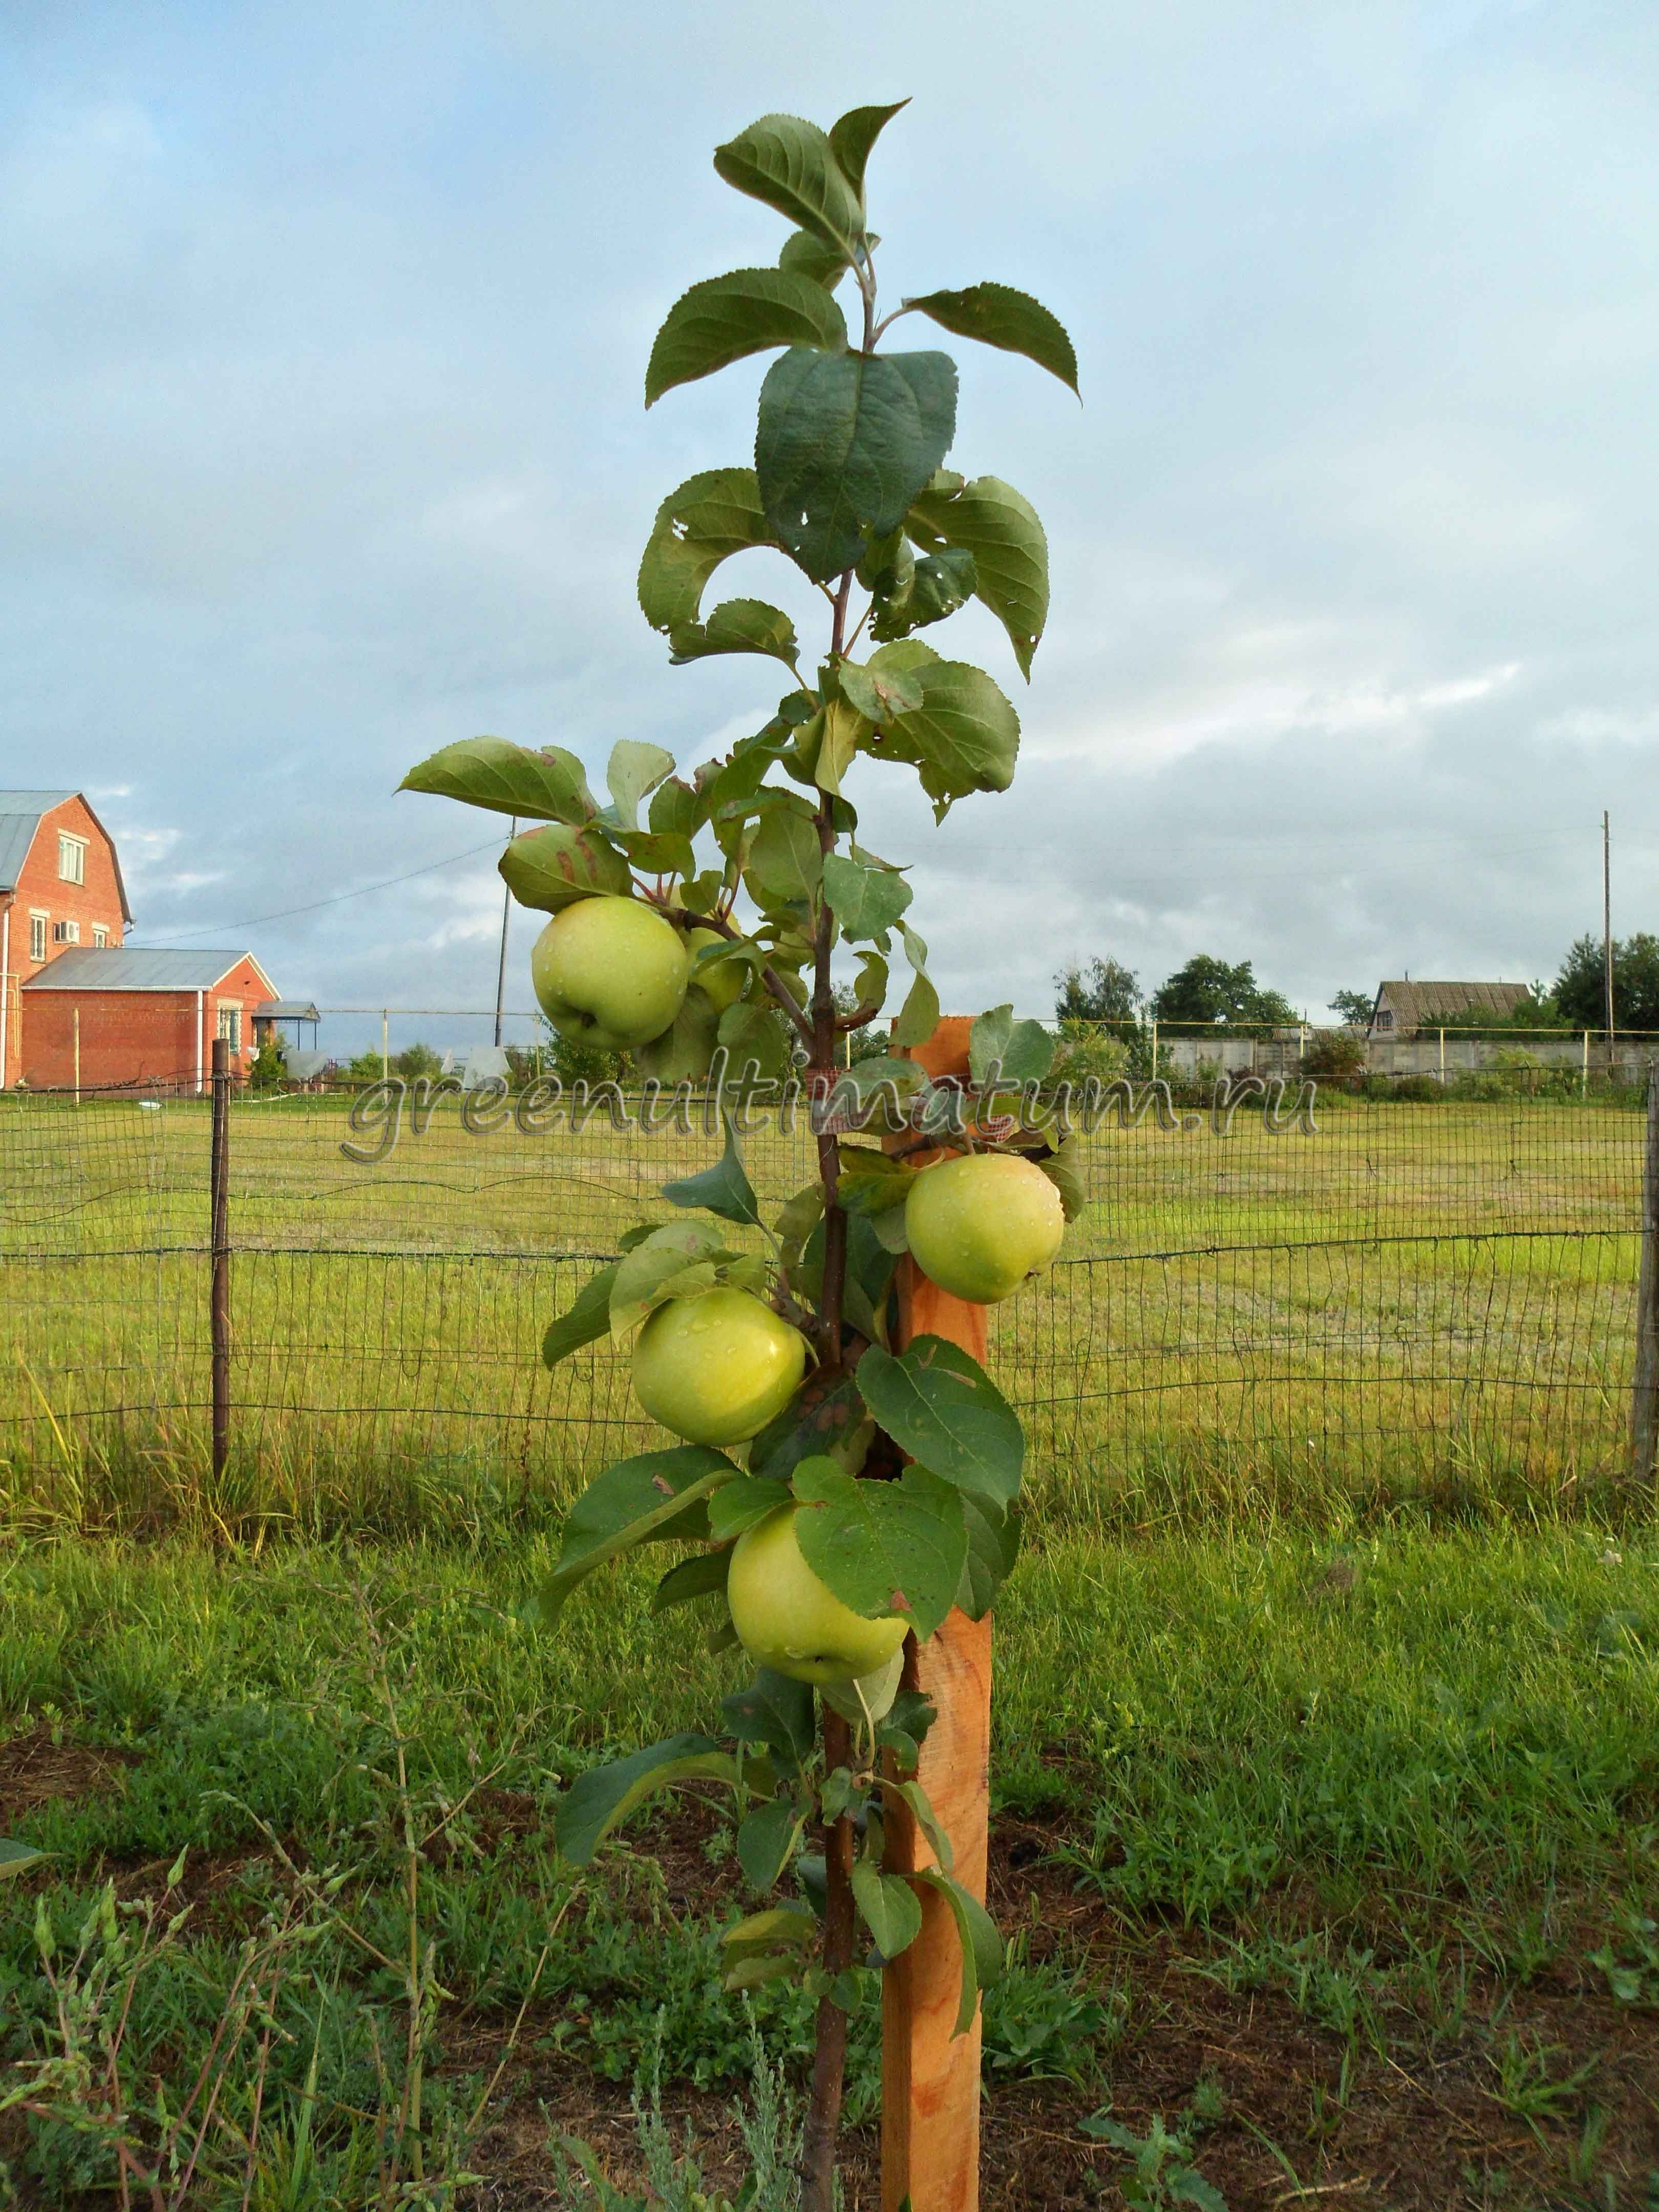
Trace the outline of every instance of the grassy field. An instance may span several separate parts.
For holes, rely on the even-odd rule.
[[[987,2012],[987,2206],[1114,2204],[1136,2157],[1204,2176],[1234,2212],[1307,2201],[1379,2207],[1620,2207],[1659,2203],[1659,1543],[1578,1529],[1388,1532],[1346,1547],[1262,1533],[1103,1547],[1060,1537],[1039,1544],[1009,1589],[999,1626],[994,1904],[1015,1939],[1015,1967]],[[468,1547],[284,1547],[240,1556],[179,1541],[150,1553],[82,1541],[15,1549],[0,1570],[0,1826],[53,1855],[0,1893],[0,2034],[35,2107],[0,2123],[23,2204],[90,2206],[112,2174],[107,2135],[123,2110],[177,2112],[204,2068],[220,2098],[196,2203],[242,2203],[256,2090],[262,2112],[247,2203],[288,2208],[452,2201],[505,2208],[596,2203],[555,2185],[549,2138],[582,2134],[622,2179],[635,2168],[628,2084],[654,2063],[670,2118],[695,2126],[710,2174],[742,2168],[729,2103],[750,2075],[749,2022],[712,1977],[714,1931],[747,1908],[716,1798],[635,1826],[580,1885],[551,1852],[547,1814],[565,1778],[602,1750],[707,1720],[733,1670],[642,1615],[647,1577],[623,1576],[583,1595],[556,1644],[528,1638],[512,1618],[548,1547],[499,1534]],[[112,2097],[41,2067],[62,2038],[39,1956],[46,1936],[71,2027],[93,2048],[126,2005]],[[873,2205],[874,2002],[856,2027],[848,2206]],[[768,1990],[755,2008],[766,2049],[797,2070],[808,2024],[798,1998]],[[147,1899],[155,1903],[151,1957],[135,1966]]]
[[[205,1470],[207,1111],[197,1103],[37,1103],[0,1109],[0,1255],[9,1279],[0,1375],[0,1510],[16,1522],[101,1530],[180,1525],[238,1534],[465,1528],[510,1500],[557,1504],[573,1481],[642,1439],[619,1361],[601,1346],[548,1376],[535,1357],[540,1331],[632,1220],[667,1217],[658,1185],[711,1158],[718,1139],[614,1132],[467,1134],[451,1100],[373,1166],[343,1158],[344,1109],[333,1100],[237,1107],[232,1169],[234,1457],[218,1488]],[[1322,1101],[1318,1134],[1271,1135],[1243,1112],[1231,1129],[1103,1127],[1087,1145],[1090,1206],[1049,1276],[997,1312],[992,1363],[1032,1431],[1038,1509],[1079,1532],[1282,1511],[1326,1528],[1416,1500],[1542,1514],[1616,1511],[1627,1409],[1639,1195],[1640,1116],[1599,1105],[1369,1105]],[[767,1127],[747,1146],[757,1187],[778,1200],[809,1178],[808,1139]]]
[[[1334,1106],[1315,1137],[1104,1128],[1090,1146],[1091,1209],[1046,1285],[999,1311],[994,1362],[1033,1434],[1029,1551],[999,1613],[993,1902],[1015,1947],[986,2018],[988,2208],[1190,2203],[1196,2175],[1230,2208],[1659,2208],[1659,1530],[1623,1466],[1641,1121],[1611,1109]],[[568,1777],[604,1753],[706,1721],[737,1670],[645,1613],[645,1571],[590,1585],[550,1644],[516,1623],[582,1474],[645,1431],[608,1356],[547,1378],[534,1358],[538,1328],[669,1176],[708,1160],[709,1140],[465,1136],[451,1114],[370,1170],[342,1159],[339,1108],[247,1106],[234,1117],[237,1451],[216,1489],[204,1466],[206,1115],[195,1105],[0,1110],[0,1234],[9,1352],[0,1378],[0,1830],[50,1854],[0,1890],[0,2148],[24,2207],[106,2206],[121,2130],[149,2145],[191,2111],[159,2203],[253,2212],[597,2206],[604,2200],[558,2170],[557,2138],[582,2136],[641,2204],[633,2081],[655,2069],[666,2115],[730,2191],[748,2161],[732,2106],[755,2081],[755,2044],[798,2086],[809,2022],[798,1997],[763,1990],[750,2019],[711,1972],[717,1929],[750,1907],[715,1792],[634,1826],[580,1883],[553,1852],[550,1814]],[[873,1996],[855,2026],[848,2206],[873,2207],[878,2060]],[[804,1141],[766,1131],[750,1147],[756,1182],[778,1198],[806,1178]]]

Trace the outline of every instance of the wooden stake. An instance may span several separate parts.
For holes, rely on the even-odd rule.
[[[977,2212],[981,2045],[980,2018],[964,2036],[952,2035],[960,1996],[962,1959],[954,1917],[937,1891],[923,1888],[921,1933],[884,1974],[883,2212],[896,2212],[908,2198],[913,2212]],[[954,1876],[983,1901],[987,1874],[992,1630],[990,1616],[975,1623],[955,1608],[926,1645],[908,1644],[904,1682],[929,1694],[939,1713],[923,1746],[919,1777],[954,1848]],[[953,1297],[927,1279],[907,1256],[899,1261],[900,1346],[925,1333],[944,1337],[983,1363],[988,1347],[987,1309]],[[951,1017],[910,1054],[934,1077],[968,1073],[969,1019]],[[934,1855],[907,1812],[886,1809],[887,1864],[893,1871],[913,1872],[933,1863]]]
[[[1636,1317],[1636,1343],[1631,1418],[1631,1468],[1633,1482],[1645,1487],[1659,1472],[1659,1065],[1650,1067],[1643,1186],[1643,1223]]]

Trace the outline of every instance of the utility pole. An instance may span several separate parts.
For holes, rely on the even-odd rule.
[[[502,1042],[504,994],[511,900],[510,889],[504,891],[503,909],[501,939],[494,1037],[495,1046],[499,1048]],[[516,814],[511,817],[511,837],[516,837]]]
[[[1609,812],[1603,810],[1603,869],[1604,888],[1603,937],[1605,1022],[1610,1059],[1614,1036],[1613,957],[1611,932],[1610,857],[1610,837]]]

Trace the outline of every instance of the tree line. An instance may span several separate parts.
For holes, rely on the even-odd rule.
[[[1069,964],[1054,975],[1056,1020],[1101,1024],[1123,1036],[1146,1024],[1223,1025],[1249,1035],[1296,1024],[1300,1018],[1283,994],[1258,982],[1250,960],[1235,963],[1198,953],[1150,993],[1143,992],[1136,972],[1110,956]],[[1553,984],[1536,979],[1510,1013],[1499,1017],[1478,1009],[1436,1023],[1449,1030],[1601,1030],[1606,1024],[1603,949],[1600,938],[1587,933],[1569,947]],[[1659,935],[1639,932],[1613,945],[1614,1026],[1620,1030],[1659,1033]],[[1326,1004],[1342,1024],[1368,1027],[1375,1001],[1375,990],[1338,989]]]

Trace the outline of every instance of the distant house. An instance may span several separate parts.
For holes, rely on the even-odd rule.
[[[1380,983],[1369,1028],[1372,1037],[1405,1036],[1447,1026],[1469,1027],[1507,1019],[1516,1006],[1530,996],[1528,985],[1518,983],[1468,981],[1389,980]]]
[[[15,1085],[22,1071],[24,1042],[21,991],[53,960],[71,949],[118,949],[132,919],[113,842],[82,793],[58,790],[0,792],[0,1090]]]
[[[254,1049],[255,1021],[277,997],[271,981],[252,953],[156,949],[81,950],[52,961],[22,985],[23,1079],[33,1088],[158,1086],[200,1091],[211,1071],[213,1040],[225,1039],[239,1073]]]
[[[228,1041],[239,1072],[256,1048],[259,1035],[286,1022],[317,1024],[317,1010],[307,1002],[284,1002],[252,952],[131,950],[123,941],[133,921],[113,842],[82,793],[61,791],[0,792],[0,1089],[159,1085],[190,1090],[204,1087],[216,1036]]]

